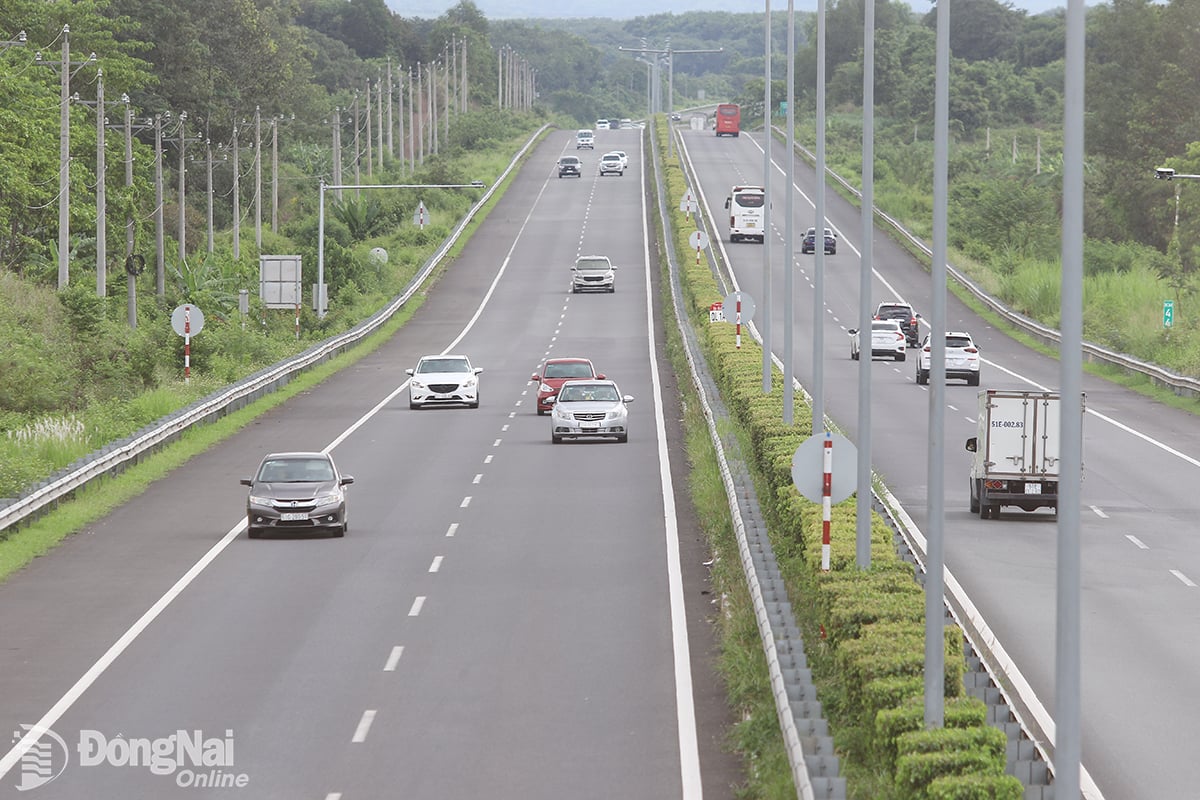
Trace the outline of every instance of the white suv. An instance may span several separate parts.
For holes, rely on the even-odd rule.
[[[573,273],[572,278],[572,292],[577,293],[583,291],[602,291],[610,293],[615,292],[615,267],[607,256],[599,255],[588,255],[579,257],[571,268]]]
[[[600,160],[599,165],[599,174],[602,176],[612,173],[623,176],[625,165],[620,154],[615,152],[611,152],[603,155]]]
[[[972,386],[980,386],[980,363],[979,352],[969,333],[958,331],[946,331],[945,336],[944,354],[946,379],[962,379]],[[932,361],[930,334],[926,334],[919,350],[916,367],[915,382],[919,385],[928,385],[930,376]]]
[[[588,129],[581,129],[577,131],[576,140],[576,149],[594,149],[594,134],[592,130]]]

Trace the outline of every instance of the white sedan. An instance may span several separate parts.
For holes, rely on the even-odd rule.
[[[980,382],[980,363],[979,352],[969,333],[947,331],[945,335],[945,350],[944,354],[946,379],[962,379],[972,386],[978,386]],[[915,380],[918,385],[925,385],[929,383],[932,362],[930,334],[926,334],[918,353]]]
[[[581,438],[614,437],[619,442],[628,442],[627,405],[635,399],[631,396],[621,394],[615,382],[608,380],[569,380],[560,388],[557,397],[547,398],[552,407],[551,442],[558,445],[565,438]]]
[[[890,356],[896,361],[906,361],[906,342],[904,333],[899,322],[893,319],[871,320],[871,357],[880,356]],[[855,361],[860,358],[861,348],[859,330],[850,328],[850,358]]]
[[[479,408],[479,374],[484,370],[472,366],[466,355],[428,355],[422,357],[415,368],[405,370],[409,378],[409,405],[412,410],[428,405],[466,405],[471,408]]]

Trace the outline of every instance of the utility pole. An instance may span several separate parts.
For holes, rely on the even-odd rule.
[[[185,154],[186,144],[188,140],[186,136],[186,127],[187,111],[182,111],[179,115],[179,150],[178,201],[179,205],[178,216],[178,253],[181,270],[186,257],[186,177]]]
[[[162,162],[163,158],[162,129],[163,116],[169,119],[170,111],[154,115],[155,142],[155,197],[156,201],[154,217],[155,221],[156,256],[156,296],[165,297],[165,256],[164,233],[164,199]]]
[[[461,109],[464,114],[469,110],[468,100],[469,98],[468,91],[469,87],[467,66],[468,62],[467,55],[467,48],[468,40],[464,38],[463,42],[461,60],[462,58],[461,79]]]
[[[393,140],[394,128],[393,105],[393,82],[391,68],[390,55],[387,61],[387,150],[389,157],[395,158],[394,142]]]
[[[415,113],[414,107],[413,73],[410,66],[408,74],[408,93],[409,145],[410,173],[414,173],[416,169]]]
[[[96,289],[98,297],[106,297],[107,258],[106,201],[106,134],[107,123],[102,68],[97,68],[97,99],[93,101],[80,100],[77,93],[72,96],[72,102],[81,105],[94,106],[97,116],[96,140],[97,138],[96,171],[97,178],[96,191]]]
[[[376,118],[376,136],[378,155],[378,167],[382,171],[384,167],[384,157],[385,153],[384,134],[383,126],[384,122],[384,90],[382,77],[378,77],[376,83],[376,107],[377,111]]]
[[[59,193],[58,202],[59,220],[58,243],[58,289],[65,288],[69,283],[69,260],[70,238],[69,206],[70,126],[69,104],[70,100],[70,80],[74,74],[70,67],[76,67],[75,73],[83,66],[96,60],[94,52],[82,62],[70,61],[69,25],[63,24],[62,33],[61,63],[57,65],[43,60],[40,52],[35,53],[35,62],[41,65],[60,69],[60,102]]]
[[[368,178],[372,177],[373,173],[372,132],[372,96],[369,78],[366,82],[365,123],[364,130],[366,138],[366,150],[367,172]]]
[[[262,227],[261,200],[262,196],[261,121],[261,108],[256,104],[254,120],[255,132],[254,155],[255,187],[254,203],[255,221],[255,232],[256,254],[262,252]]]

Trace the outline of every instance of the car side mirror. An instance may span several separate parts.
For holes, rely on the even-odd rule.
[[[474,368],[473,369],[473,374],[477,375],[482,373],[484,368],[476,367]]]
[[[848,329],[848,334],[852,336],[858,333],[858,329]]]
[[[241,478],[239,482],[242,485],[249,486],[253,486],[253,480],[250,478]]]
[[[409,376],[413,376],[414,374],[414,369],[410,368],[405,370],[406,374]]]
[[[353,476],[343,475],[339,481],[339,485],[343,486],[352,484],[356,481]]]
[[[597,374],[596,377],[597,380],[605,380],[606,376],[603,374]]]
[[[557,395],[552,395],[541,401],[547,404],[550,405],[554,404],[557,400]]]
[[[967,439],[965,445],[965,449],[970,452],[977,452],[977,437],[972,437]]]
[[[724,206],[728,210],[731,206],[731,198],[727,196]]]
[[[629,403],[633,402],[635,398],[630,395],[624,395],[621,400],[625,403]]]
[[[541,383],[541,378],[539,374],[536,373],[531,376],[531,381],[537,382]]]

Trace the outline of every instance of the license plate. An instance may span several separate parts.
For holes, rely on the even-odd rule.
[[[598,430],[600,426],[598,422],[581,422],[581,430]]]
[[[747,224],[747,228],[755,228],[756,226],[756,222],[752,221],[748,221]]]
[[[1025,485],[1025,493],[1033,495],[1042,494],[1042,487],[1041,483],[1033,483],[1027,482]]]
[[[303,512],[283,512],[281,515],[281,521],[303,521],[308,519],[308,514]]]

